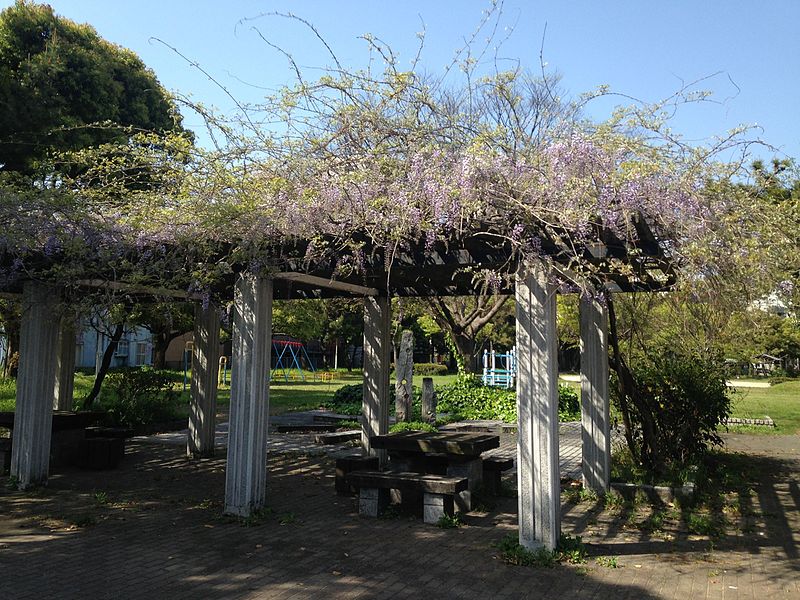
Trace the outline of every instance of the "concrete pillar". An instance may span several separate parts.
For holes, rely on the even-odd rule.
[[[230,416],[226,474],[225,513],[243,516],[248,516],[265,505],[266,490],[267,448],[269,403],[269,384],[272,336],[271,328],[273,285],[270,279],[248,275],[242,275],[236,285],[234,301]]]
[[[530,549],[540,548],[555,549],[560,535],[560,476],[559,471],[557,335],[556,330],[556,289],[548,280],[545,268],[540,264],[521,267],[516,279],[516,340],[518,367],[517,388],[518,430],[518,478],[519,540],[522,545]]]
[[[68,313],[62,316],[60,324],[57,346],[55,388],[54,392],[53,409],[59,411],[71,411],[73,407],[74,380],[76,357],[76,330],[73,315]]]
[[[396,376],[395,395],[395,415],[397,422],[405,421],[407,422],[411,421],[412,415],[413,391],[413,355],[414,345],[413,332],[409,330],[403,330],[401,336],[400,348],[397,355],[395,367]]]
[[[373,436],[388,433],[390,350],[391,341],[390,330],[390,305],[388,297],[366,297],[365,302],[363,358],[363,371],[364,375],[362,415],[362,446],[369,455],[377,456],[382,465],[386,463],[386,450],[371,449],[369,439]]]
[[[609,382],[609,370],[607,348],[608,339],[607,326],[607,307],[594,299],[582,298],[580,302],[581,387],[582,459],[583,487],[603,493],[609,489],[610,477],[610,439]]]
[[[209,306],[205,309],[198,303],[195,308],[195,315],[193,345],[191,390],[187,445],[187,455],[198,457],[209,457],[214,455],[216,412],[219,365],[219,333],[220,325],[218,309],[214,306]]]
[[[37,282],[24,283],[17,383],[15,418],[13,434],[11,466],[11,476],[15,477],[21,489],[45,483],[48,475],[56,369],[56,359],[59,330],[59,319],[57,315],[57,298],[49,287]]]

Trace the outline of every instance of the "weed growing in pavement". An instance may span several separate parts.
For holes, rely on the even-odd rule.
[[[532,551],[522,546],[514,534],[509,534],[495,546],[500,552],[502,559],[509,564],[521,566],[552,567],[559,563],[582,564],[586,562],[587,551],[579,536],[573,537],[569,535],[562,534],[556,549],[552,551],[542,548]]]
[[[579,504],[583,502],[595,502],[599,499],[597,492],[590,489],[586,489],[579,485],[579,486],[568,488],[565,493],[566,501],[572,504]]]
[[[648,517],[641,522],[637,524],[638,529],[646,533],[652,533],[660,531],[663,527],[664,521],[666,517],[666,511],[662,510],[654,510]]]
[[[94,493],[94,502],[98,505],[104,505],[108,503],[108,494],[104,491],[99,491]]]
[[[509,564],[521,566],[553,567],[556,562],[554,553],[543,548],[532,551],[519,544],[517,537],[513,534],[509,534],[499,542],[496,546],[500,553],[502,559]]]
[[[617,561],[617,558],[612,556],[608,557],[602,556],[604,557],[597,557],[595,562],[599,565],[603,567],[615,569],[617,568],[621,568]]]
[[[602,501],[605,508],[610,508],[614,509],[623,507],[625,503],[624,499],[621,496],[610,491],[606,491],[602,497]]]
[[[452,517],[444,515],[437,521],[436,526],[443,529],[451,529],[460,527],[463,523],[461,516],[461,513],[457,513]]]
[[[287,525],[296,523],[297,519],[296,515],[292,512],[287,512],[279,517],[278,521],[280,525]]]
[[[572,564],[582,564],[586,562],[587,552],[585,546],[582,542],[581,536],[573,536],[561,534],[558,545],[555,551],[556,559],[560,562],[566,562]]]
[[[221,519],[230,523],[236,523],[243,527],[249,527],[258,526],[262,524],[274,514],[274,510],[268,507],[263,508],[252,511],[249,516],[222,515]]]
[[[724,531],[724,517],[695,512],[690,512],[687,517],[686,523],[688,532],[699,535],[706,535],[712,537],[719,537]]]

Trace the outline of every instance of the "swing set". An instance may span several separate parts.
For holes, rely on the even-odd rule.
[[[275,365],[271,373],[271,379],[274,380],[276,376],[281,375],[286,382],[289,382],[290,378],[306,381],[306,376],[302,368],[302,361],[304,358],[309,369],[316,380],[316,370],[308,354],[304,344],[298,341],[280,340],[273,339],[272,345],[273,353],[276,358]]]

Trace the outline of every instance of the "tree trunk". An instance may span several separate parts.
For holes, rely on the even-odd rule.
[[[610,297],[607,302],[609,317],[609,341],[612,349],[613,359],[611,365],[617,374],[618,393],[625,431],[625,438],[634,460],[641,463],[648,471],[656,473],[662,470],[662,462],[658,445],[657,424],[651,409],[638,392],[635,378],[620,352],[616,315],[613,302]],[[636,409],[640,420],[642,439],[641,447],[637,446],[633,430],[633,421],[630,408],[631,402]]]
[[[98,396],[104,379],[110,367],[112,359],[117,348],[117,346],[124,332],[124,323],[119,323],[116,326],[109,343],[104,352],[100,366],[94,382],[93,388],[84,400],[82,407],[85,410],[90,410],[94,402]]]
[[[18,362],[18,354],[20,331],[20,317],[17,311],[18,307],[15,303],[0,301],[0,319],[2,320],[6,336],[7,347],[2,367],[2,373],[4,378],[16,377]]]
[[[166,366],[166,352],[170,343],[173,338],[169,338],[163,334],[158,334],[153,336],[153,370],[163,370]]]
[[[455,348],[460,358],[460,362],[464,372],[467,373],[472,373],[476,372],[475,367],[475,360],[476,342],[474,338],[466,335],[457,334],[452,336]]]

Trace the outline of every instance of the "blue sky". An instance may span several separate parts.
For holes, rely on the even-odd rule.
[[[540,47],[548,68],[562,74],[562,86],[573,95],[607,84],[614,91],[652,102],[669,95],[686,83],[709,77],[695,89],[712,89],[716,102],[685,108],[675,121],[674,129],[697,142],[743,124],[756,124],[763,128],[755,134],[779,149],[778,156],[800,157],[800,38],[795,31],[800,20],[800,0],[774,0],[764,3],[739,0],[605,0],[539,1],[506,0],[497,40],[513,29],[498,53],[538,70]],[[401,65],[409,63],[416,51],[417,35],[424,21],[427,34],[422,63],[430,73],[441,72],[476,26],[489,2],[474,0],[315,1],[233,0],[49,0],[56,12],[73,20],[91,23],[104,38],[136,51],[167,88],[227,111],[232,104],[220,89],[168,47],[151,39],[157,37],[200,64],[240,100],[255,103],[265,90],[293,82],[285,58],[265,44],[251,28],[255,24],[267,38],[291,52],[304,66],[326,66],[331,62],[321,44],[300,24],[274,16],[240,23],[241,19],[273,11],[290,11],[313,23],[346,66],[363,67],[367,60],[366,44],[357,37],[368,32],[385,40],[400,53]],[[590,117],[606,118],[614,102],[604,101],[589,108]],[[200,129],[199,117],[186,114],[187,127]],[[758,150],[761,157],[773,156],[769,150]],[[12,2],[0,0],[1,8]]]

